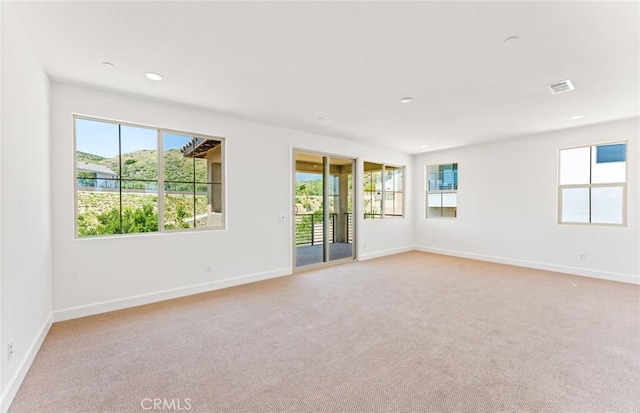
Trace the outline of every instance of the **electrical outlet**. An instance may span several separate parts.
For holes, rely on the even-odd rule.
[[[437,243],[437,241],[435,237],[432,238],[432,243],[435,244]]]
[[[582,261],[586,261],[587,259],[587,254],[585,253],[580,253],[579,256],[579,260]]]
[[[13,340],[10,340],[8,343],[7,347],[8,353],[8,359],[10,360],[12,357],[14,353],[14,347]]]
[[[204,267],[205,273],[211,273],[211,265],[210,263],[206,263]]]

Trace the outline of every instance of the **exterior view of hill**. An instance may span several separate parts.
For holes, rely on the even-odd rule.
[[[106,158],[96,155],[78,151],[76,157],[78,162],[85,162],[93,164],[102,165],[110,169],[117,174],[123,179],[132,180],[155,180],[158,176],[158,152],[155,150],[140,150],[134,152],[122,154],[122,160],[117,156],[110,158]],[[164,180],[167,182],[194,182],[194,170],[195,170],[195,182],[207,182],[207,165],[205,159],[191,158],[182,156],[181,150],[176,149],[173,149],[164,151]],[[122,163],[122,170],[119,175],[120,165]]]
[[[119,185],[113,184],[105,185],[105,179],[96,179],[95,173],[85,170],[78,170],[77,213],[77,234],[82,237],[87,236],[151,232],[158,231],[161,224],[165,229],[192,228],[198,216],[206,214],[208,201],[207,168],[206,159],[184,157],[179,149],[171,149],[163,152],[165,190],[164,203],[164,222],[158,223],[158,199],[157,186],[155,182],[158,178],[158,152],[154,150],[141,150],[109,158],[78,151],[75,156],[77,161],[106,167],[124,180]]]
[[[101,164],[101,161],[105,160],[105,158],[98,155],[91,154],[85,152],[77,151],[76,154],[76,160],[79,162],[84,162],[88,163]]]

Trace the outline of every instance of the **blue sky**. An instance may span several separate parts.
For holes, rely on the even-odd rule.
[[[83,119],[76,119],[76,149],[79,151],[101,156],[101,157],[110,158],[118,155],[119,150],[118,133],[118,125],[116,124]],[[123,154],[145,149],[150,150],[157,150],[157,130],[145,128],[128,126],[122,125],[122,152]],[[165,133],[163,137],[164,150],[179,149],[193,138],[187,136]]]

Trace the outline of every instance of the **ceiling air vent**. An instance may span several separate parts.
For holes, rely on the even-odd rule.
[[[565,81],[561,81],[550,84],[548,86],[552,94],[557,94],[566,92],[570,91],[574,89],[574,87],[571,81],[569,80],[563,80]]]

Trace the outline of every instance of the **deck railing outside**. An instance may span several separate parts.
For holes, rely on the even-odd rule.
[[[382,214],[378,213],[365,213],[364,215],[364,219],[380,219],[382,218]],[[386,213],[385,216],[387,218],[391,217],[400,218],[404,216],[401,214],[394,214]]]
[[[296,224],[295,238],[296,246],[318,245],[323,244],[323,214],[305,213],[307,214],[295,214],[295,226]],[[336,239],[336,229],[337,213],[330,213],[328,229],[329,233],[328,240],[330,243],[334,243]],[[347,242],[353,242],[353,226],[351,213],[344,213],[346,216],[346,226]]]

